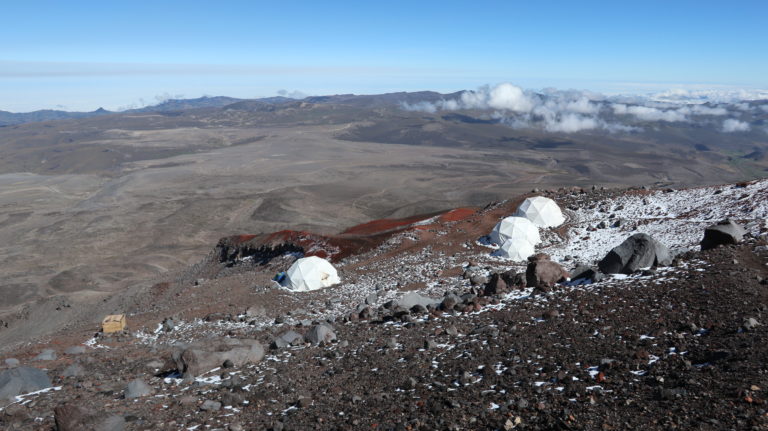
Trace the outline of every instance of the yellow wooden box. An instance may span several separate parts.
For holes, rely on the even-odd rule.
[[[120,314],[118,315],[109,315],[104,318],[102,322],[102,333],[109,333],[121,331],[126,328],[126,319],[124,314]]]

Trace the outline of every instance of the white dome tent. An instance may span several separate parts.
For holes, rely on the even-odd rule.
[[[499,256],[516,261],[525,261],[527,258],[535,253],[534,245],[529,242],[528,240],[522,237],[513,237],[502,244],[499,250]]]
[[[511,216],[503,219],[495,226],[490,235],[490,240],[497,244],[502,245],[512,238],[522,238],[530,242],[533,247],[541,241],[537,226],[529,220],[523,217]]]
[[[551,199],[539,196],[527,198],[520,206],[514,216],[524,217],[540,227],[556,227],[562,224],[566,220],[557,204]]]
[[[331,286],[340,283],[340,279],[335,268],[326,260],[316,256],[311,256],[299,259],[287,270],[283,285],[293,291],[309,291]]]

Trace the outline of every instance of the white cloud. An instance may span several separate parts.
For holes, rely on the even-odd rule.
[[[605,130],[611,132],[632,132],[642,130],[635,125],[636,121],[649,122],[712,122],[704,117],[724,116],[732,112],[749,108],[748,104],[726,101],[714,102],[710,99],[727,99],[742,96],[756,97],[760,92],[741,92],[730,90],[727,94],[720,91],[686,90],[673,90],[652,96],[605,96],[596,93],[574,90],[560,90],[548,88],[538,92],[523,89],[510,83],[503,83],[492,87],[487,85],[474,90],[462,92],[458,98],[429,103],[403,104],[404,109],[434,113],[440,111],[452,111],[465,109],[494,110],[492,116],[508,126],[516,128],[540,128],[548,131],[569,133],[585,130]],[[723,125],[723,131],[736,131],[749,130],[749,124],[732,120]],[[612,113],[620,119],[619,123],[606,121],[605,114]],[[759,107],[768,112],[768,104]]]
[[[601,127],[601,123],[594,118],[582,116],[577,114],[570,113],[559,116],[561,117],[545,122],[545,130],[553,132],[560,132],[571,133],[583,130],[597,129]]]
[[[529,112],[534,106],[534,102],[525,94],[521,88],[508,83],[504,83],[493,88],[488,96],[488,106],[495,109],[508,110],[516,112]]]
[[[726,119],[723,123],[722,130],[727,133],[740,132],[745,132],[750,130],[750,126],[749,123],[741,121],[734,119]]]
[[[430,113],[434,113],[438,110],[434,103],[423,101],[412,104],[406,102],[402,102],[401,105],[402,108],[407,111],[417,111]]]

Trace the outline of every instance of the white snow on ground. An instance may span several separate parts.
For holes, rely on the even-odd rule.
[[[548,253],[556,261],[563,261],[565,256],[571,256],[576,260],[588,264],[601,259],[613,248],[635,233],[647,233],[674,251],[685,251],[697,247],[702,238],[706,227],[726,218],[730,218],[736,221],[761,220],[768,218],[768,180],[761,180],[743,187],[729,185],[681,190],[670,192],[656,191],[645,194],[625,195],[604,201],[591,209],[586,208],[568,212],[570,217],[568,234],[569,240],[552,243],[536,250]],[[622,226],[586,231],[590,227],[594,228],[603,220],[609,225],[616,219],[621,219]],[[760,224],[747,224],[746,228],[756,235]],[[607,212],[601,212],[599,208],[605,208]]]

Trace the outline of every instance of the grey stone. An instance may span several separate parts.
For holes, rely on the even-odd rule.
[[[54,417],[57,431],[123,431],[126,426],[126,421],[122,416],[94,411],[79,405],[69,404],[64,404],[54,408]]]
[[[176,326],[176,325],[175,321],[171,318],[166,318],[162,323],[162,327],[165,332],[170,332],[174,330]]]
[[[333,328],[326,324],[320,324],[312,327],[307,333],[304,338],[308,342],[312,344],[317,345],[321,343],[328,344],[336,340],[337,338]]]
[[[397,305],[407,310],[411,309],[416,305],[420,305],[426,308],[427,307],[438,302],[434,299],[422,296],[416,292],[409,292],[397,301]]]
[[[664,245],[654,239],[649,235],[644,233],[637,233],[628,238],[618,246],[614,248],[599,262],[598,266],[603,273],[610,274],[621,273],[626,274],[630,274],[641,268],[656,266],[667,266],[672,264],[672,256],[670,250]]]
[[[66,367],[62,372],[62,377],[76,377],[83,376],[85,372],[83,368],[80,364],[74,363]]]
[[[266,311],[263,306],[259,305],[255,305],[248,308],[245,313],[247,317],[251,317],[251,318],[264,316],[266,315]]]
[[[432,349],[436,349],[438,346],[436,342],[432,339],[427,339],[424,344],[424,348],[429,350]]]
[[[64,353],[68,355],[78,355],[83,354],[87,351],[86,350],[85,346],[79,345],[75,345],[77,346],[72,346],[65,349]]]
[[[732,244],[736,244],[742,241],[743,237],[747,232],[743,227],[729,219],[726,219],[718,223],[705,228],[704,237],[700,243],[701,250],[705,250],[712,249],[720,245]]]
[[[394,337],[390,337],[387,341],[387,347],[392,349],[396,348],[398,343],[396,338]]]
[[[52,386],[50,379],[44,371],[36,368],[28,367],[18,367],[0,372],[0,399],[4,399],[11,398],[26,393],[48,388]]]
[[[445,330],[448,335],[453,336],[457,336],[459,332],[458,333],[458,329],[454,325],[450,326]]]
[[[200,409],[206,411],[217,411],[221,409],[221,403],[217,401],[209,400],[205,400],[201,406]]]
[[[375,293],[372,293],[365,298],[365,304],[370,305],[374,305],[378,300],[378,294],[374,292]]]
[[[125,389],[124,394],[126,399],[138,398],[144,396],[150,395],[154,392],[153,388],[141,379],[135,379],[128,384]]]
[[[451,293],[444,296],[440,307],[444,310],[453,310],[455,306],[461,302],[461,298],[456,295]]]
[[[47,361],[54,360],[58,357],[57,356],[56,352],[52,349],[44,349],[43,351],[34,358],[34,360],[43,361]]]
[[[470,283],[473,285],[478,286],[485,285],[488,281],[487,277],[483,276],[484,275],[475,274],[470,277]]]
[[[18,359],[14,358],[8,358],[6,359],[5,360],[5,364],[9,367],[15,367],[19,365],[20,363]]]
[[[751,318],[745,319],[745,320],[743,324],[743,328],[748,331],[752,330],[761,324],[754,318],[749,317]]]
[[[162,368],[165,364],[163,361],[159,360],[152,360],[146,364],[146,367],[152,369],[158,369]]]
[[[257,340],[247,339],[224,338],[222,339],[203,340],[185,347],[177,348],[172,354],[172,358],[180,372],[182,372],[184,377],[196,376],[215,368],[220,367],[226,360],[230,360],[236,368],[247,364],[260,362],[264,356],[264,349]]]
[[[285,348],[292,345],[300,345],[303,341],[303,336],[300,334],[292,330],[290,330],[280,335],[274,339],[271,345],[272,349],[280,349]]]

